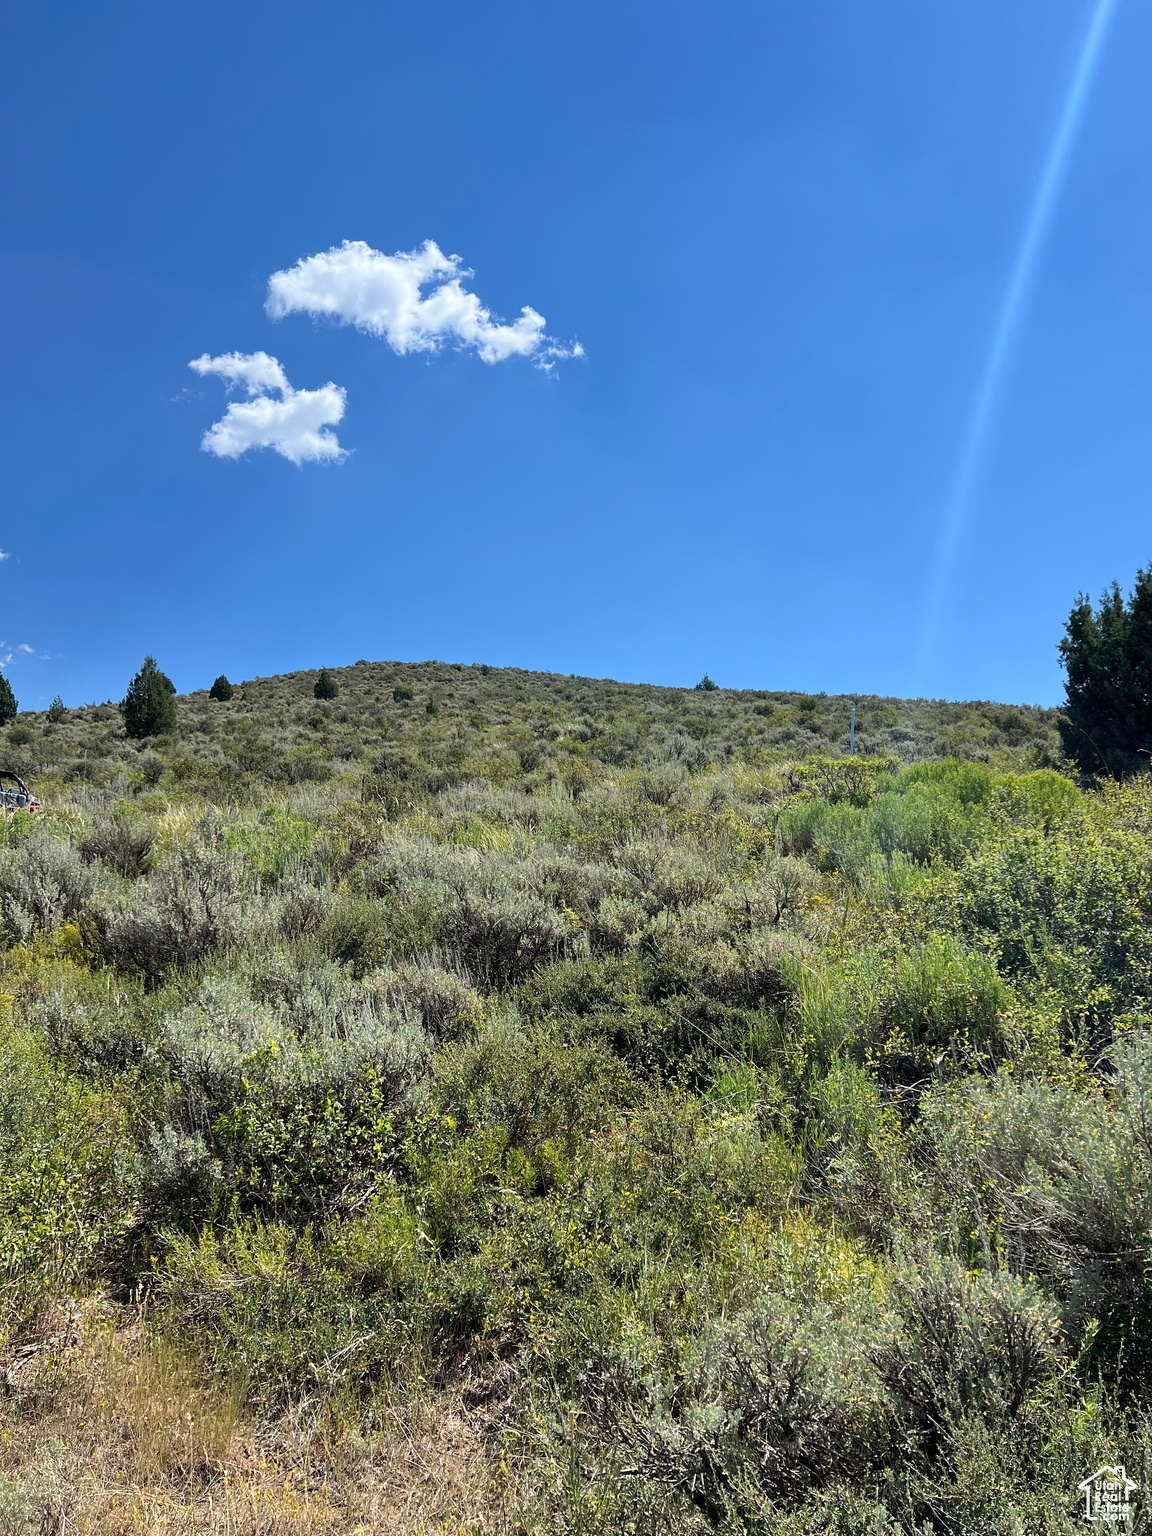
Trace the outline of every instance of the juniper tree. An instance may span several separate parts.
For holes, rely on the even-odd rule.
[[[146,656],[141,668],[130,684],[121,706],[126,732],[129,737],[139,739],[165,733],[175,728],[177,719],[175,684],[159,669],[154,657]]]
[[[209,697],[216,701],[226,701],[232,698],[235,691],[234,687],[223,673],[216,678],[209,691]]]
[[[15,718],[18,712],[18,705],[10,683],[7,678],[0,672],[0,725],[6,724]]]
[[[329,670],[325,668],[320,671],[314,686],[314,696],[319,699],[335,699],[339,693],[339,686]]]
[[[1152,566],[1138,571],[1135,586],[1126,603],[1118,583],[1114,582],[1094,610],[1090,596],[1081,594],[1067,621],[1065,638],[1059,644],[1061,662],[1067,673],[1065,715],[1059,724],[1064,750],[1085,773],[1121,777],[1149,764],[1152,751]]]

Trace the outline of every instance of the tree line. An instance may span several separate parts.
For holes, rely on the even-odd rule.
[[[159,667],[154,657],[146,655],[140,669],[131,681],[119,706],[128,738],[141,739],[167,734],[177,728],[176,685]],[[9,680],[0,672],[0,727],[9,723],[18,715],[18,703]],[[329,700],[339,696],[339,685],[329,670],[325,668],[319,672],[313,691],[316,699]],[[235,686],[222,674],[213,681],[208,696],[215,701],[226,702],[234,696]],[[50,721],[56,722],[65,718],[67,711],[58,694],[47,712]]]

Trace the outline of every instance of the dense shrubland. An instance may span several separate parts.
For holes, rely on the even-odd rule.
[[[359,662],[354,667],[292,674],[232,685],[222,676],[207,690],[172,700],[156,670],[141,669],[129,714],[134,731],[151,709],[158,720],[175,704],[176,722],[161,725],[165,734],[126,735],[123,708],[111,702],[59,712],[25,712],[0,738],[8,766],[43,785],[46,780],[103,785],[120,775],[134,792],[164,780],[212,802],[347,776],[372,779],[377,797],[405,806],[446,787],[480,780],[532,789],[560,778],[577,791],[597,767],[672,767],[692,772],[734,760],[847,755],[850,710],[857,706],[857,751],[865,758],[895,757],[904,762],[951,756],[1007,768],[1044,766],[1060,757],[1056,710],[996,704],[654,687],[477,666]]]
[[[322,1477],[328,1503],[228,1527],[590,1531],[859,1532],[1072,1530],[1080,1478],[1106,1460],[1143,1474],[1152,1380],[1152,780],[1093,788],[1062,770],[1046,713],[865,700],[862,757],[843,757],[843,701],[661,690],[454,668],[396,666],[338,672],[338,701],[316,704],[313,673],[239,686],[231,699],[180,698],[176,730],[137,749],[103,707],[31,724],[21,751],[47,809],[0,827],[2,1243],[7,1414],[0,1524],[33,1526],[45,1511],[119,1530],[85,1473],[95,1456],[109,1483],[147,1478],[205,1525],[242,1475],[228,1448],[246,1432]],[[131,1358],[141,1426],[166,1373],[191,1404],[171,1450],[141,1468],[143,1432],[116,1418]],[[388,1447],[421,1443],[419,1427],[468,1453],[429,1485]]]

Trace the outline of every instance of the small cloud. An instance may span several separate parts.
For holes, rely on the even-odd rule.
[[[292,392],[279,360],[262,351],[251,354],[229,353],[212,358],[206,353],[188,365],[201,376],[214,375],[224,378],[231,384],[243,384],[249,396],[274,391],[284,394]]]
[[[0,550],[0,562],[10,559],[10,553],[2,550]]]
[[[243,386],[249,399],[231,403],[223,417],[209,428],[201,442],[201,449],[219,457],[238,458],[251,448],[270,448],[297,465],[307,461],[338,461],[346,456],[334,434],[324,429],[341,421],[346,407],[346,390],[330,382],[317,390],[295,390],[289,383],[279,360],[262,351],[251,354],[230,353],[211,357],[206,353],[188,365],[201,376],[214,375],[224,378],[230,386]]]
[[[0,639],[0,670],[6,669],[13,661],[26,656],[34,658],[38,654],[32,646],[24,642],[16,643]]]
[[[586,355],[579,343],[564,344],[546,335],[544,317],[528,305],[522,308],[519,317],[510,324],[496,319],[475,294],[464,288],[461,279],[472,275],[458,256],[446,255],[430,240],[416,250],[387,256],[362,241],[351,241],[298,261],[293,267],[271,275],[265,309],[274,320],[294,312],[326,316],[386,340],[397,354],[437,351],[446,340],[464,348],[474,348],[482,360],[491,365],[517,355],[532,358],[537,366],[549,371],[557,361]],[[420,290],[435,282],[426,296]]]

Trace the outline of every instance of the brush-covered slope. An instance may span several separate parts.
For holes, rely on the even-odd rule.
[[[227,703],[186,696],[169,736],[128,742],[115,705],[21,718],[4,735],[41,792],[45,810],[0,821],[0,1531],[573,1535],[875,1536],[1075,1529],[1078,1481],[1102,1464],[1142,1465],[1152,1419],[1152,775],[1096,787],[1052,766],[1051,714],[995,706],[861,700],[861,756],[843,757],[849,700],[648,688],[471,667],[362,664],[337,673],[338,697],[318,703],[313,672],[245,683]]]
[[[1028,706],[752,691],[675,689],[468,664],[365,662],[333,671],[340,693],[332,702],[314,698],[315,671],[245,681],[228,702],[216,702],[203,690],[178,699],[178,730],[161,740],[144,743],[126,740],[119,710],[113,703],[76,708],[55,724],[44,713],[24,712],[0,739],[9,766],[36,779],[106,781],[120,773],[130,782],[181,784],[203,797],[224,798],[265,785],[323,781],[344,774],[378,781],[381,793],[403,798],[473,779],[545,785],[560,777],[578,784],[598,769],[676,764],[691,772],[725,761],[768,762],[816,753],[837,756],[847,753],[850,711],[857,707],[857,751],[863,756],[892,756],[906,763],[951,756],[1017,769],[1047,765],[1060,755],[1054,711]]]

